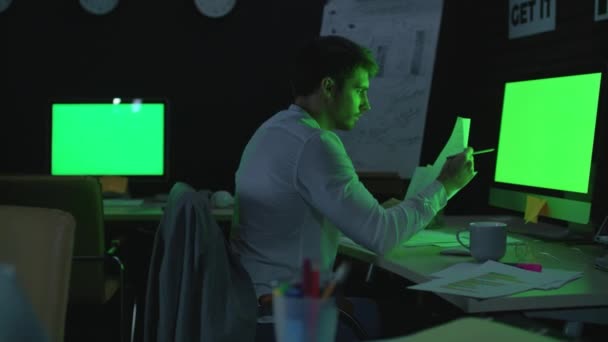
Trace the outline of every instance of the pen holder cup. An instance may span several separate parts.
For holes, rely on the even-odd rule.
[[[280,295],[273,296],[274,329],[277,342],[283,342],[287,341],[294,342],[307,342],[311,341],[316,342],[334,341],[336,334],[338,318],[338,311],[336,306],[335,297],[330,297],[325,299],[309,297],[292,297]]]

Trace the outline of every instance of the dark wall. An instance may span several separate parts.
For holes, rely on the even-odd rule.
[[[296,0],[238,1],[235,10],[225,18],[210,19],[198,14],[191,0],[123,0],[115,11],[107,16],[96,17],[83,12],[75,0],[51,1],[15,1],[8,11],[0,15],[1,68],[0,83],[1,147],[0,172],[38,173],[47,171],[47,139],[49,100],[58,97],[164,97],[170,102],[170,183],[176,180],[186,181],[197,187],[232,190],[234,174],[244,145],[257,126],[276,111],[286,106],[291,99],[284,71],[286,58],[300,42],[319,34],[324,0]],[[508,79],[561,72],[578,72],[605,67],[608,56],[608,21],[593,23],[593,0],[575,1],[557,1],[557,31],[511,40],[507,38],[508,1],[445,0],[432,89],[428,110],[421,164],[431,163],[446,141],[458,115],[472,118],[470,144],[478,149],[496,146],[503,82]],[[475,180],[452,201],[448,209],[453,212],[487,210],[487,191],[494,170],[495,154],[477,157],[476,164],[479,173]],[[599,173],[607,168],[601,156]],[[607,117],[605,104],[599,116]],[[601,119],[604,125],[599,135],[605,135],[605,119]]]
[[[238,1],[233,12],[221,19],[211,19],[198,14],[192,0],[123,0],[112,14],[97,17],[84,12],[76,0],[15,1],[9,10],[0,15],[0,30],[2,75],[0,79],[0,112],[3,118],[0,172],[39,173],[48,172],[47,132],[48,128],[49,102],[52,98],[79,97],[164,97],[170,102],[170,179],[186,181],[197,187],[232,189],[233,174],[246,141],[260,122],[288,104],[291,98],[284,70],[286,57],[298,42],[318,35],[323,5],[322,0],[290,1]]]

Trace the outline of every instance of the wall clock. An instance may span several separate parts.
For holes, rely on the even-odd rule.
[[[224,16],[231,12],[234,7],[236,3],[236,0],[194,0],[195,5],[199,12],[204,15],[208,17],[215,18],[219,18]]]
[[[79,0],[81,6],[88,12],[95,15],[104,15],[110,13],[118,4],[119,0]]]
[[[0,0],[0,13],[1,13],[7,10],[10,6],[12,2],[12,0]]]

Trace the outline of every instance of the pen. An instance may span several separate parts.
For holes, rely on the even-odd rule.
[[[311,270],[310,287],[310,291],[309,295],[314,298],[318,298],[320,289],[319,290],[320,273],[318,269],[319,268],[313,267],[312,272]]]
[[[303,260],[302,273],[302,291],[304,296],[310,296],[312,291],[312,267],[311,260],[307,258]]]
[[[328,298],[332,293],[337,285],[343,281],[348,273],[350,269],[350,265],[347,263],[342,263],[337,269],[333,278],[329,284],[324,290],[322,295],[321,298],[324,299]]]
[[[295,298],[299,298],[303,297],[303,293],[302,290],[298,287],[290,287],[285,290],[284,295],[286,297]]]
[[[273,295],[274,294],[281,296],[285,294],[286,290],[288,290],[290,286],[289,287],[289,283],[283,282],[278,285],[279,286],[274,287],[273,291]]]
[[[479,150],[472,153],[472,155],[476,155],[488,153],[495,151],[495,149],[493,148],[489,148],[487,149]],[[451,155],[447,157],[447,159],[451,159],[455,157],[457,154],[453,155]]]
[[[473,152],[473,155],[483,154],[487,153],[492,152],[496,149],[493,148],[490,148],[486,149],[480,150]]]
[[[513,266],[522,269],[535,272],[542,272],[542,266],[541,264],[529,263],[504,263],[502,264]]]

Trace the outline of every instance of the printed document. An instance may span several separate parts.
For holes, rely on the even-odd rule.
[[[432,275],[441,277],[430,281],[409,287],[411,289],[459,295],[482,299],[505,296],[533,289],[550,289],[559,287],[572,280],[582,276],[582,272],[576,272],[550,269],[542,272],[532,272],[498,262],[488,261],[482,264],[458,264]]]

